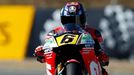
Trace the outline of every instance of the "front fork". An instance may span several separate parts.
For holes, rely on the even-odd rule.
[[[64,65],[61,63],[57,65],[56,72],[57,75],[62,75],[64,70]]]

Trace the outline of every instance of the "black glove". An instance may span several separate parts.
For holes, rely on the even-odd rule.
[[[39,63],[44,63],[44,56],[37,56],[37,61],[41,62]]]

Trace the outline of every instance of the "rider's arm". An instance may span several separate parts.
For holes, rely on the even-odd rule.
[[[97,29],[95,32],[96,38],[94,39],[95,43],[95,52],[98,57],[98,58],[100,61],[101,63],[102,61],[102,65],[105,66],[109,64],[109,57],[104,51],[103,46],[102,42],[103,44],[103,39],[101,34]]]
[[[43,46],[47,43],[45,41],[44,45],[40,45],[35,48],[34,52],[34,56],[37,57],[37,61],[43,63],[45,62],[45,58],[44,53],[45,47]],[[53,31],[50,31],[45,37],[44,41],[53,35]]]
[[[100,32],[97,30],[94,31],[95,38],[94,36],[95,46],[94,44],[95,48],[95,51],[97,56],[100,55],[101,51],[103,51],[102,45],[103,41],[103,39]]]
[[[44,63],[44,54],[43,45],[40,45],[36,47],[34,51],[34,56],[37,57],[37,61],[41,62],[39,63]]]
[[[44,42],[45,41],[44,45],[39,46],[35,49],[35,53],[33,54],[35,54],[37,58],[37,62],[38,61],[42,63],[46,62],[45,61],[44,58],[45,60],[44,52],[50,49],[51,51],[52,48],[48,46],[49,44],[47,41],[47,40],[56,34],[59,34],[63,32],[65,30],[61,27],[59,27],[55,28],[55,29],[50,31],[44,38]],[[48,49],[48,47],[49,47],[49,48]]]

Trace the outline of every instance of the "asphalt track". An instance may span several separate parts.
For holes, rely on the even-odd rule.
[[[45,74],[44,70],[44,66],[45,68],[44,64],[42,64],[38,62],[37,61],[32,59],[33,60],[29,59],[31,60],[19,61],[12,60],[6,61],[0,61],[0,75],[45,75],[44,72]]]
[[[28,59],[24,61],[18,61],[12,60],[6,61],[8,60],[4,61],[0,61],[0,75],[46,75],[44,69],[45,71],[45,65],[40,63],[35,60],[37,59]],[[108,70],[109,74],[110,75],[134,75],[134,62],[129,62],[125,60],[120,61],[118,60],[110,60],[110,64],[109,67],[104,67]]]

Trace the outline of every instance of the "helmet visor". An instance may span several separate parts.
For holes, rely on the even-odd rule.
[[[72,23],[76,24],[80,24],[80,20],[79,16],[61,16],[61,19],[63,20],[61,20],[63,24]]]

